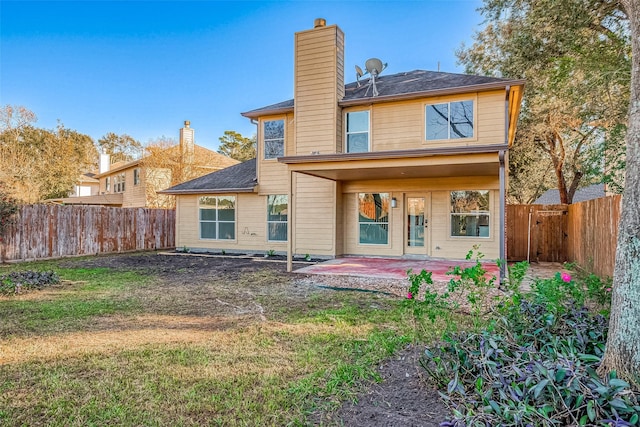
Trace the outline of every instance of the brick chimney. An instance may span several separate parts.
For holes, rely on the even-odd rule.
[[[337,103],[344,97],[344,34],[338,26],[334,25],[327,26],[324,19],[320,18],[315,20],[313,29],[295,33],[294,72],[294,93],[295,105],[294,109],[296,132],[296,155],[307,155],[314,151],[323,154],[341,152],[342,112]]]

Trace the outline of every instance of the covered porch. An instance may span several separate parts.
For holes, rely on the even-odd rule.
[[[483,146],[375,152],[282,157],[277,160],[288,165],[289,177],[289,198],[291,206],[288,245],[288,268],[291,272],[293,255],[301,248],[300,239],[296,232],[299,191],[295,186],[296,176],[308,176],[336,183],[334,228],[338,248],[333,256],[353,255],[398,257],[405,255],[421,255],[425,258],[462,258],[478,239],[459,239],[457,234],[445,235],[449,223],[449,190],[491,190],[491,236],[488,227],[477,223],[482,243],[490,242],[492,246],[490,258],[505,258],[504,241],[505,145]],[[367,219],[358,220],[358,199],[366,195],[386,197],[380,204],[386,204],[386,217],[373,219],[366,225]],[[362,229],[371,225],[388,228],[388,235],[381,240],[362,241]],[[413,234],[410,225],[421,214],[425,221],[416,221],[424,236],[417,229]],[[412,206],[424,206],[421,213],[410,213]],[[412,243],[408,235],[414,235]]]

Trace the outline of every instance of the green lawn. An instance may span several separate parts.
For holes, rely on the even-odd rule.
[[[53,426],[144,425],[307,425],[309,412],[327,407],[352,396],[364,380],[376,379],[376,365],[415,338],[412,323],[400,300],[379,294],[292,287],[292,275],[266,268],[205,274],[191,272],[188,266],[175,272],[175,281],[171,273],[148,270],[99,267],[80,260],[22,264],[2,269],[55,269],[64,281],[61,285],[16,296],[0,297],[0,425],[49,425]]]

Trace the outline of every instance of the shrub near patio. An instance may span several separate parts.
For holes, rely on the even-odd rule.
[[[483,314],[484,301],[496,282],[486,278],[478,257],[476,266],[467,269],[453,268],[448,290],[444,295],[438,295],[430,289],[432,282],[428,273],[409,274],[412,285],[407,296],[415,315],[420,315],[422,305],[436,307],[448,323],[447,331],[441,343],[426,349],[421,363],[430,378],[440,388],[442,397],[453,413],[453,419],[440,425],[447,427],[483,426],[640,426],[640,392],[613,374],[603,379],[595,372],[603,356],[607,333],[611,285],[592,275],[581,274],[574,278],[567,272],[558,272],[552,279],[537,279],[532,283],[530,292],[524,293],[519,289],[528,264],[520,263],[511,267],[504,296],[494,298],[494,308]],[[458,306],[451,299],[451,293],[458,289],[465,289],[473,320],[472,326],[463,331],[447,320],[451,309]],[[414,299],[418,292],[424,292],[424,300]],[[431,309],[431,322],[436,320]]]

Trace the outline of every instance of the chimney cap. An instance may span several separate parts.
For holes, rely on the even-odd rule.
[[[185,120],[184,123],[185,127],[189,128],[188,127],[190,126],[190,122],[189,120]]]
[[[325,27],[326,25],[326,19],[322,18],[316,18],[314,21],[314,28],[318,28]]]

